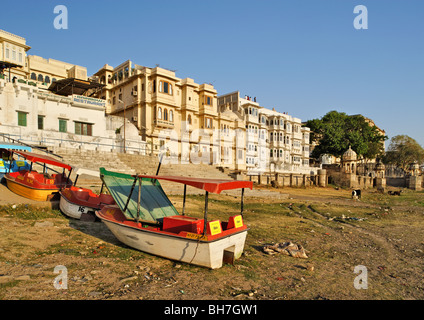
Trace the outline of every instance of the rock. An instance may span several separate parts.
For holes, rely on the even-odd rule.
[[[304,249],[301,245],[297,245],[291,242],[286,242],[284,243],[278,243],[274,245],[268,245],[263,248],[263,251],[268,254],[283,253],[281,254],[289,255],[293,257],[302,258],[308,258]]]
[[[119,281],[122,282],[120,283],[131,281],[138,279],[138,277],[136,276],[132,276],[130,277],[125,278]]]

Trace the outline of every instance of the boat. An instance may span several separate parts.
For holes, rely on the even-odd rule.
[[[8,188],[13,192],[21,196],[38,201],[48,201],[52,195],[58,193],[60,189],[72,186],[72,182],[70,177],[72,170],[71,166],[55,159],[55,158],[25,151],[14,151],[14,153],[24,158],[31,163],[28,170],[22,170],[15,172],[7,172],[4,177]],[[34,164],[37,164],[43,167],[43,171],[39,172],[33,169]],[[47,165],[63,169],[62,173],[59,172]],[[55,172],[50,174],[48,171]]]
[[[5,174],[9,172],[14,172],[22,170],[29,170],[29,163],[20,157],[19,156],[17,160],[13,158],[13,152],[18,150],[31,152],[32,148],[28,146],[23,145],[14,143],[0,143],[0,180],[2,180]]]
[[[99,171],[90,170],[82,168],[74,168],[74,173],[77,174],[73,185],[59,191],[60,195],[61,195],[59,203],[60,210],[67,216],[76,219],[87,221],[96,221],[95,211],[100,210],[105,204],[114,204],[115,202],[112,196],[108,194],[103,194],[103,183],[99,194],[94,193],[91,189],[76,186],[79,176],[83,174],[93,176],[99,177]]]
[[[148,175],[131,175],[113,172],[100,168],[100,177],[115,200],[116,205],[106,205],[100,210],[96,212],[97,217],[105,223],[118,240],[130,247],[155,255],[169,259],[214,269],[222,267],[223,263],[234,263],[241,255],[243,251],[248,229],[243,220],[243,208],[244,188],[252,188],[254,184],[250,181],[242,181],[194,178],[188,177]],[[228,221],[213,220],[209,221],[207,216],[208,210],[208,196],[210,192],[219,194],[222,190],[241,189],[241,210],[239,214],[229,216]],[[205,207],[203,219],[185,215],[186,189],[188,185],[205,191]],[[160,184],[161,180],[184,184],[183,206],[180,215],[165,193]]]

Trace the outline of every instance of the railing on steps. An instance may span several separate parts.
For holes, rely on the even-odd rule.
[[[9,135],[2,133],[0,133],[0,137],[4,138],[3,139],[3,141],[7,141],[4,139],[8,139],[8,142],[17,143],[26,146],[30,147],[33,149],[35,149],[41,152],[43,152],[56,157],[63,159],[63,157],[54,153],[51,151],[47,149],[41,148],[24,142],[19,139],[15,139],[10,137]]]

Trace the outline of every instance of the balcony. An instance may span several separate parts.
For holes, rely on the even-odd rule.
[[[155,119],[154,122],[154,123],[157,127],[170,128],[174,128],[174,123],[169,121],[159,119]]]

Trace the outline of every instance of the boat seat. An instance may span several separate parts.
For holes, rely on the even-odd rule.
[[[86,191],[77,191],[79,192],[75,192],[75,196],[79,199],[85,201],[87,201],[89,198],[89,193]]]
[[[99,202],[103,204],[114,204],[115,202],[112,196],[107,194],[100,194],[99,197]]]

